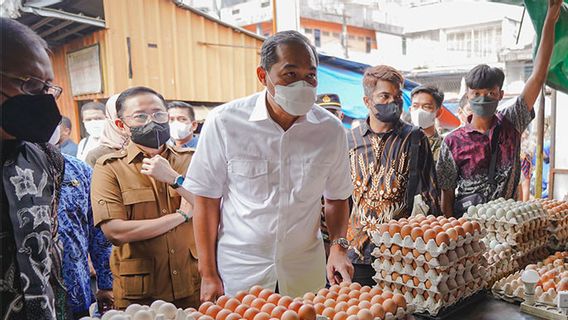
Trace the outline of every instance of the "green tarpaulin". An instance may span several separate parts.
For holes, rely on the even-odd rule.
[[[559,20],[556,25],[555,33],[554,50],[551,58],[547,81],[547,85],[558,90],[568,93],[568,0],[564,0],[563,7],[562,7]],[[537,34],[537,43],[540,43],[540,37],[548,6],[548,0],[524,0],[524,2]]]

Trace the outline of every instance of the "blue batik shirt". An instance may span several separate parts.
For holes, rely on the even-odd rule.
[[[65,161],[65,169],[58,211],[59,228],[58,232],[64,247],[63,256],[63,275],[68,294],[68,304],[74,313],[83,312],[96,300],[91,289],[88,255],[90,256],[97,275],[97,286],[99,290],[112,290],[112,275],[110,269],[109,260],[112,246],[100,229],[94,226],[90,197],[90,187],[92,170],[87,164],[72,156],[64,155]]]

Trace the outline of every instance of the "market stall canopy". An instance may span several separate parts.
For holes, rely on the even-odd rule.
[[[318,93],[335,93],[339,95],[342,103],[343,112],[348,116],[355,119],[365,119],[368,115],[368,111],[363,102],[363,94],[362,80],[365,69],[369,67],[368,65],[327,55],[319,54],[318,79]],[[444,105],[440,121],[441,126],[448,128],[454,128],[460,125],[459,119],[450,111]],[[409,80],[405,80],[403,91],[404,110],[408,111],[410,104],[410,91],[420,84]]]
[[[556,25],[554,47],[548,71],[547,85],[568,94],[568,0],[564,0],[559,19]],[[525,6],[528,12],[534,27],[537,32],[537,37],[536,44],[540,43],[541,32],[547,12],[547,1],[539,0],[524,0]],[[536,45],[534,52],[538,49],[538,45]]]

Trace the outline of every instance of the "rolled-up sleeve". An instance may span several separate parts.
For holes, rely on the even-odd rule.
[[[224,130],[221,115],[217,109],[208,115],[199,138],[199,144],[190,164],[183,187],[198,196],[213,198],[221,198],[222,196],[227,177],[227,166]]]
[[[98,226],[102,222],[114,219],[127,219],[127,212],[123,202],[122,195],[116,176],[109,165],[104,165],[97,163],[94,169],[91,187],[91,198],[94,222],[94,226]]]
[[[324,192],[324,198],[331,200],[342,200],[347,199],[351,196],[353,189],[350,172],[347,136],[341,127],[341,133],[338,138],[337,150],[335,151],[336,156],[326,181]]]

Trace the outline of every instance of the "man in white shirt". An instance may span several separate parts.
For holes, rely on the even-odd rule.
[[[84,162],[89,152],[100,145],[99,139],[101,135],[106,122],[105,107],[101,102],[88,102],[82,106],[81,113],[83,124],[88,135],[79,142],[77,149],[77,158]]]
[[[348,200],[352,190],[348,160],[347,139],[340,122],[331,114],[315,104],[317,83],[316,70],[318,62],[316,51],[307,38],[295,31],[284,31],[266,39],[261,50],[261,65],[257,69],[258,80],[266,87],[265,91],[220,106],[209,114],[201,134],[199,145],[190,165],[184,187],[195,195],[194,223],[199,260],[199,269],[202,275],[201,296],[202,301],[214,300],[222,294],[234,295],[238,291],[259,285],[293,297],[324,287],[326,275],[331,284],[351,280],[353,268],[346,255],[348,244],[345,238],[348,221]],[[326,268],[320,227],[321,195],[325,198],[326,219],[332,244]]]

